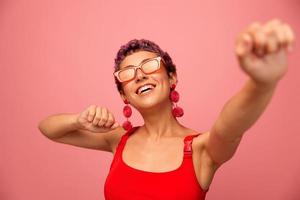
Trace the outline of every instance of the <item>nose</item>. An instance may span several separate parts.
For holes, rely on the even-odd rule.
[[[136,73],[136,79],[137,83],[140,79],[146,79],[147,77],[147,75],[143,73],[141,69],[139,68],[137,69],[135,70],[137,70]]]

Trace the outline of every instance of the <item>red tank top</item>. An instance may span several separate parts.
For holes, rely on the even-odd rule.
[[[165,172],[150,172],[137,169],[131,167],[124,162],[122,158],[122,152],[128,138],[139,126],[136,126],[125,133],[118,144],[114,157],[111,164],[109,173],[106,179],[104,187],[104,195],[106,200],[204,200],[207,192],[210,189],[203,190],[197,180],[192,160],[192,139],[200,134],[193,135],[187,135],[184,139],[184,157],[180,167],[174,170]]]

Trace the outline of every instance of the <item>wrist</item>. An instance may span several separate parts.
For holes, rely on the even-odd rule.
[[[259,92],[268,92],[273,91],[276,87],[278,82],[276,81],[268,83],[258,82],[250,78],[249,80],[250,84],[252,87],[254,89]]]
[[[82,127],[78,120],[78,119],[80,115],[81,114],[75,113],[77,114],[72,114],[70,120],[71,126],[74,127],[75,130],[82,129]]]

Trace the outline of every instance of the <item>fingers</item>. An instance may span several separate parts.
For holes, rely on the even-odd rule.
[[[286,43],[286,45],[288,49],[289,50],[291,51],[292,50],[292,46],[295,41],[295,35],[291,27],[287,24],[283,24],[284,33],[287,45]]]
[[[114,129],[118,127],[119,125],[119,123],[118,122],[114,122],[114,123],[111,128]]]
[[[114,124],[115,120],[113,115],[109,112],[108,115],[108,119],[106,123],[103,125],[106,127],[110,127]]]
[[[88,121],[89,114],[89,110],[87,109],[86,109],[80,114],[83,118],[83,119]]]
[[[276,39],[277,37],[277,42],[279,43],[277,47],[278,48],[282,47],[280,46],[284,47],[288,44],[286,39],[285,32],[286,31],[282,31],[280,25],[279,27],[279,23],[278,25],[274,26],[274,32]]]
[[[101,119],[102,118],[101,114],[102,114],[101,108],[97,106],[96,109],[96,114],[92,122],[92,124],[96,126]]]
[[[108,109],[107,108],[94,105],[91,105],[87,110],[86,114],[88,117],[88,121],[92,123],[95,126],[110,128],[115,128],[119,126],[119,125],[116,121],[115,123],[115,119],[112,113],[108,111]]]
[[[268,22],[262,29],[266,38],[266,40],[265,51],[270,53],[278,50],[282,44],[280,44],[279,36],[282,32],[280,25],[281,25],[279,20],[275,19]],[[282,40],[284,39],[283,37]]]
[[[101,126],[105,126],[104,125],[108,120],[108,110],[105,108],[101,108],[101,119],[99,121],[98,126],[103,127]]]
[[[253,47],[253,40],[251,36],[249,35],[251,34],[246,33],[242,33],[239,37],[236,43],[236,47],[235,51],[238,57],[240,57],[249,53]]]
[[[116,122],[114,117],[112,113],[106,108],[102,108],[102,115],[101,119],[98,124],[98,126],[102,126],[108,128],[115,128],[119,126],[120,125]]]
[[[88,121],[91,122],[92,122],[96,113],[96,109],[95,111],[96,107],[96,105],[91,105],[90,107],[89,105],[88,112]]]
[[[257,56],[262,56],[267,53],[275,52],[283,48],[291,49],[295,39],[294,32],[288,24],[284,23],[277,19],[273,19],[264,24],[257,22],[252,23],[248,28],[239,35],[236,42],[236,46],[235,51],[237,56],[240,57],[251,54],[255,54]]]

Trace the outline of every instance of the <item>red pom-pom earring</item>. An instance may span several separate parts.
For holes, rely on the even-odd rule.
[[[184,114],[184,112],[182,108],[178,106],[177,107],[177,103],[179,100],[179,94],[175,89],[176,85],[174,84],[171,85],[170,99],[174,104],[171,106],[173,107],[172,110],[172,115],[175,117],[182,117]],[[174,105],[175,103],[175,107]]]
[[[122,125],[123,128],[128,131],[129,130],[132,128],[132,124],[131,123],[128,119],[132,114],[132,110],[130,106],[129,107],[129,103],[126,98],[124,101],[125,105],[126,104],[123,108],[123,114],[127,119]]]

